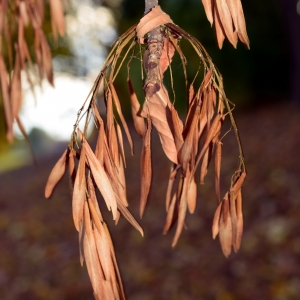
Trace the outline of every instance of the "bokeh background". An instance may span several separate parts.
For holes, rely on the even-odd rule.
[[[169,170],[169,163],[162,152],[157,135],[153,134],[153,186],[144,218],[140,222],[146,234],[144,239],[123,218],[116,227],[103,206],[102,210],[111,230],[128,300],[168,299],[241,300],[255,299],[286,300],[300,299],[300,239],[299,235],[300,203],[300,164],[299,160],[300,138],[300,48],[300,0],[242,1],[250,40],[250,52],[240,42],[236,50],[226,41],[221,51],[217,49],[214,33],[207,20],[200,0],[160,0],[161,6],[177,24],[200,40],[223,75],[227,95],[236,105],[235,114],[244,149],[248,174],[244,187],[244,235],[240,251],[227,259],[222,255],[218,240],[211,239],[211,225],[216,203],[211,169],[205,184],[198,187],[198,206],[195,213],[187,216],[187,225],[175,249],[170,248],[174,229],[166,236],[161,235],[165,217],[164,200]],[[28,147],[20,135],[12,146],[5,142],[2,121],[0,128],[0,299],[25,300],[45,299],[66,300],[93,299],[91,286],[85,268],[81,268],[79,262],[78,237],[71,217],[71,200],[66,177],[61,181],[50,201],[44,198],[44,187],[49,173],[66,146],[77,112],[89,91],[113,40],[142,17],[144,10],[144,1],[131,0],[70,1],[66,10],[67,36],[59,41],[58,45],[52,45],[55,75],[55,91],[46,84],[36,90],[37,106],[26,88],[23,92],[25,101],[21,116],[25,124],[38,164],[34,167]],[[127,146],[127,193],[131,212],[137,219],[140,188],[139,161],[141,142],[132,129],[137,155],[131,157]],[[226,189],[230,175],[235,169],[238,161],[234,134],[229,134],[224,142],[224,157],[222,163],[222,191]],[[124,96],[124,108],[126,112],[127,92],[121,75],[117,87]],[[44,29],[50,28],[49,17]]]

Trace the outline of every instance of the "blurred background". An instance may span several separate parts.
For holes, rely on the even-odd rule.
[[[117,227],[111,221],[111,216],[102,209],[111,231],[128,300],[169,299],[241,300],[260,299],[285,300],[300,299],[300,242],[298,224],[300,217],[300,163],[298,157],[300,146],[300,35],[300,0],[242,1],[250,43],[250,52],[240,42],[236,51],[226,40],[222,50],[218,50],[214,32],[207,20],[200,0],[160,0],[160,5],[171,17],[175,23],[200,40],[223,75],[226,94],[236,105],[235,114],[244,149],[248,174],[244,187],[244,235],[240,251],[227,259],[222,255],[218,240],[211,239],[211,224],[216,205],[211,167],[206,183],[198,187],[198,206],[195,213],[187,217],[187,229],[183,232],[176,249],[170,248],[174,229],[165,237],[162,233],[165,217],[164,200],[170,166],[160,147],[157,134],[153,134],[153,186],[144,218],[140,222],[145,231],[144,239],[122,218]],[[63,179],[50,200],[44,198],[44,187],[51,169],[67,145],[77,113],[90,90],[113,41],[128,28],[139,21],[144,12],[144,1],[130,0],[103,0],[87,1],[69,0],[66,12],[67,35],[52,46],[55,90],[45,82],[41,88],[37,87],[35,99],[25,83],[23,93],[24,101],[21,116],[37,159],[37,166],[34,166],[30,150],[16,129],[17,140],[11,146],[5,141],[4,122],[0,123],[0,293],[1,299],[93,299],[91,286],[85,268],[81,268],[79,262],[78,237],[71,217],[71,201],[67,179]],[[135,140],[135,156],[131,157],[127,146],[127,193],[131,211],[137,219],[140,188],[139,157],[141,142],[132,129]],[[234,135],[230,133],[224,142],[224,157],[222,163],[222,192],[226,190],[228,181],[238,162]],[[117,83],[125,110],[128,99],[124,72]],[[49,12],[44,27],[51,42]],[[179,63],[173,70],[180,77],[182,73]],[[179,90],[177,100],[182,96]]]

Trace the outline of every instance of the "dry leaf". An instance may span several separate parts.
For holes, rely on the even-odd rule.
[[[144,235],[144,234],[143,230],[138,223],[131,214],[121,201],[117,198],[117,200],[118,208],[124,217],[140,232],[143,237]]]
[[[203,155],[209,146],[209,145],[213,139],[219,132],[221,128],[222,122],[222,116],[218,114],[217,114],[214,119],[209,130],[208,131],[201,150],[197,157],[197,161],[196,161],[194,169],[192,171],[192,175],[193,175]]]
[[[74,185],[72,201],[72,209],[73,217],[75,228],[79,231],[81,222],[83,217],[83,212],[84,204],[86,197],[86,183],[85,174],[86,154],[86,150],[84,146],[83,146],[81,150],[78,168]]]
[[[184,179],[183,182],[182,192],[181,194],[178,212],[178,221],[176,230],[172,243],[172,247],[175,247],[183,228],[186,214],[187,206],[187,196],[189,185],[190,175],[188,170],[188,173]]]
[[[151,129],[152,127],[150,118],[148,118],[147,127],[146,133],[144,137],[142,152],[141,157],[141,188],[140,209],[140,217],[142,218],[143,214],[147,201],[151,185],[152,177],[151,151]]]
[[[87,187],[89,199],[89,206],[91,206],[90,211],[91,209],[91,212],[93,208],[95,210],[91,213],[93,214],[95,211],[95,213],[98,217],[100,221],[103,221],[103,218],[101,213],[100,210],[97,199],[95,188],[93,181],[91,177],[91,176],[90,172],[87,177]],[[93,218],[96,219],[96,218],[97,217]],[[90,204],[91,202],[91,205]]]
[[[131,104],[131,109],[134,125],[136,131],[142,139],[144,137],[146,129],[144,118],[143,119],[140,115],[140,112],[141,108],[136,95],[133,88],[130,78],[127,78],[127,81],[130,94]]]
[[[13,141],[13,132],[12,127],[13,119],[10,102],[9,95],[9,86],[8,75],[4,61],[2,56],[0,52],[0,76],[1,88],[4,110],[5,117],[6,123],[6,133],[7,139],[11,144]]]
[[[250,48],[250,44],[246,29],[246,25],[243,10],[242,5],[240,0],[236,0],[236,8],[238,17],[237,32],[240,40],[246,45],[249,50]]]
[[[231,44],[236,48],[237,41],[238,39],[237,34],[233,29],[232,19],[226,0],[216,0],[216,8],[218,12],[222,26],[227,37]]]
[[[183,125],[174,106],[175,105],[171,105],[171,115],[173,127],[172,125],[171,129],[173,134],[177,152],[179,152],[184,142],[182,134],[183,130]]]
[[[172,174],[172,173],[174,169],[175,168],[171,167],[170,176],[168,183],[168,185],[166,195],[166,212],[168,212],[169,206],[171,201],[171,197],[172,189],[174,183],[174,179],[171,178]]]
[[[164,74],[164,73],[168,68],[171,62],[175,52],[175,48],[171,41],[169,39],[165,38],[164,39],[164,44],[159,64],[160,68],[160,74]]]
[[[118,136],[119,146],[121,151],[121,155],[125,166],[126,166],[126,161],[124,147],[122,132],[120,127],[119,124],[116,124],[117,138]]]
[[[202,0],[202,1],[205,11],[207,18],[211,25],[212,27],[213,23],[213,8],[214,4],[213,1],[215,0]]]
[[[193,148],[193,142],[196,132],[196,127],[199,120],[200,110],[200,108],[198,104],[196,107],[195,113],[193,116],[192,122],[188,129],[188,131],[184,141],[184,143],[179,153],[179,161],[182,166],[183,173],[185,174],[187,171],[188,165],[190,162],[192,154]]]
[[[80,264],[83,268],[84,258],[84,242],[85,232],[84,223],[82,222],[80,223],[79,238],[79,248],[80,260]]]
[[[220,174],[221,166],[222,148],[222,144],[219,140],[216,145],[215,154],[215,189],[218,202],[219,204],[220,202]]]
[[[210,152],[210,148],[207,148],[207,149],[204,154],[203,157],[202,163],[200,169],[200,184],[204,184],[204,179],[206,175],[208,170],[209,160]]]
[[[240,189],[237,195],[236,202],[237,224],[237,231],[236,238],[233,242],[234,251],[236,252],[239,250],[241,243],[242,236],[243,230],[243,223],[242,204],[242,194],[241,189]]]
[[[219,203],[214,215],[212,227],[212,235],[213,239],[215,239],[219,232],[219,227],[221,211],[223,203],[221,202]]]
[[[117,206],[115,194],[113,190],[108,177],[103,167],[96,158],[92,150],[81,133],[80,136],[82,136],[83,140],[83,146],[86,150],[86,156],[91,169],[92,174],[95,181],[99,190],[105,201],[108,209],[112,211],[114,221],[115,220],[117,213]]]
[[[45,189],[45,197],[48,198],[51,196],[53,190],[56,185],[60,180],[64,174],[66,169],[66,161],[69,150],[67,149],[66,149],[63,154],[57,162],[53,168],[48,178]]]
[[[108,299],[104,287],[104,280],[100,264],[98,257],[97,252],[93,231],[91,224],[89,211],[88,206],[86,201],[84,207],[84,225],[86,230],[86,234],[83,241],[84,247],[84,257],[89,275],[95,295],[101,299]]]
[[[237,237],[237,217],[236,204],[236,200],[235,200],[233,191],[231,190],[229,194],[229,200],[230,216],[232,227],[232,240],[233,242],[236,241]]]
[[[192,215],[195,211],[197,202],[197,186],[194,176],[190,182],[190,185],[187,192],[187,203],[189,211]]]
[[[12,79],[11,88],[11,99],[12,113],[14,119],[18,116],[21,106],[22,102],[22,95],[21,76],[21,71],[20,58],[17,50],[16,54],[14,71]],[[19,48],[15,49],[18,50],[18,49]]]
[[[103,122],[99,123],[98,135],[96,147],[95,151],[95,155],[99,162],[102,166],[104,165],[104,161],[105,141],[105,134],[103,121],[101,120]]]
[[[102,224],[99,220],[98,225],[99,226],[96,225],[96,227],[93,231],[97,250],[99,258],[103,271],[105,279],[106,280],[110,280],[111,276],[112,276],[111,272],[113,271],[113,266],[112,259],[110,253],[109,241],[106,239],[106,235]],[[97,215],[93,215],[93,221],[96,223],[94,218],[95,216],[97,219]]]
[[[219,227],[219,237],[223,254],[227,257],[229,256],[231,252],[232,241],[232,228],[231,217],[229,213],[228,212],[228,195],[227,198],[225,197],[223,200],[222,210],[221,213]]]
[[[62,0],[50,0],[51,18],[52,29],[55,40],[58,38],[57,33],[62,36],[65,34],[65,30],[64,13],[63,7],[61,1]]]
[[[133,154],[133,143],[128,127],[124,117],[122,111],[119,99],[113,84],[111,83],[110,82],[109,86],[112,93],[114,103],[119,116],[123,126],[125,132],[129,143],[131,148],[132,156]]]
[[[177,197],[176,193],[174,193],[172,198],[170,202],[170,204],[168,208],[166,220],[163,230],[163,234],[165,235],[169,230],[172,224],[172,220],[173,222],[175,208]]]
[[[236,197],[238,192],[241,188],[243,184],[246,177],[246,172],[243,172],[235,183],[232,189],[232,190],[234,197]]]
[[[141,115],[146,118],[146,117],[150,116],[152,122],[159,134],[161,144],[166,155],[173,163],[177,164],[177,151],[174,139],[171,128],[172,124],[170,107],[171,105],[168,95],[167,91],[163,86],[159,91],[154,94],[151,98],[147,98],[143,106],[143,109]]]
[[[223,43],[225,39],[225,35],[224,31],[220,18],[219,14],[217,10],[218,9],[214,9],[214,15],[215,27],[217,40],[218,46],[221,50],[222,49]]]

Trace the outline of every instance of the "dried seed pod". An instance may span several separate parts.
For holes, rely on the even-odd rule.
[[[83,242],[84,250],[84,257],[86,264],[88,272],[92,285],[95,296],[104,299],[108,299],[106,293],[104,286],[104,279],[99,260],[96,247],[94,235],[91,223],[89,209],[86,201],[84,207],[84,220],[85,234]]]
[[[57,162],[53,168],[48,178],[45,189],[45,197],[48,198],[51,196],[53,190],[56,185],[60,180],[64,174],[66,169],[66,163],[68,151],[68,149],[66,149],[63,154]]]
[[[187,171],[188,165],[190,161],[192,153],[193,147],[192,148],[193,143],[192,142],[194,138],[196,132],[196,128],[200,113],[200,107],[198,106],[197,105],[196,110],[193,119],[188,131],[182,147],[179,154],[179,161],[182,166],[183,171],[184,175]]]
[[[170,204],[168,208],[167,215],[165,223],[163,230],[163,234],[166,235],[169,230],[172,224],[172,222],[174,218],[175,207],[177,200],[177,195],[178,194],[174,193],[170,202]]]
[[[183,228],[186,214],[187,206],[187,196],[189,185],[190,176],[190,172],[188,171],[185,178],[183,180],[183,184],[180,198],[178,212],[178,219],[176,231],[172,242],[172,247],[175,247]]]
[[[214,215],[212,227],[212,235],[213,239],[215,239],[219,232],[219,227],[221,212],[223,203],[221,202],[219,203]]]
[[[219,226],[219,237],[223,254],[227,257],[230,255],[231,251],[232,241],[233,243],[232,234],[232,229],[231,216],[229,212],[229,207],[228,194],[227,192],[222,202],[222,207]]]
[[[225,39],[225,35],[224,31],[220,18],[218,11],[215,8],[214,13],[215,28],[217,40],[218,46],[221,50],[222,49],[223,43]]]
[[[173,127],[172,125],[171,129],[173,134],[174,140],[176,146],[177,152],[179,152],[184,142],[182,134],[183,129],[183,125],[174,106],[175,105],[171,105],[171,115]]]
[[[171,178],[173,170],[174,170],[174,168],[172,165],[170,172],[170,176],[167,189],[166,196],[166,212],[168,212],[171,200],[172,188],[174,183],[174,179]]]
[[[204,184],[204,179],[207,173],[208,169],[209,162],[210,148],[207,148],[207,149],[204,154],[203,157],[202,163],[200,169],[200,184]]]
[[[141,188],[140,209],[140,217],[142,218],[143,214],[147,201],[150,190],[152,178],[152,174],[151,153],[151,129],[152,127],[150,118],[148,118],[146,134],[145,135],[143,145],[141,157]]]
[[[226,0],[216,0],[216,8],[218,11],[219,17],[226,35],[231,44],[236,48],[236,46],[238,38],[237,34],[233,29],[231,13],[230,13]]]
[[[190,182],[190,185],[188,189],[187,196],[187,203],[189,212],[192,214],[194,213],[196,208],[197,202],[197,185],[194,177]]]
[[[241,188],[238,192],[236,200],[236,205],[237,223],[237,230],[236,237],[233,241],[234,252],[235,251],[236,253],[239,249],[241,244],[242,235],[243,231],[243,223],[242,204],[242,195]]]
[[[72,199],[72,210],[74,223],[76,228],[78,232],[80,228],[80,224],[83,218],[83,215],[84,203],[86,199],[86,184],[85,173],[86,155],[86,151],[85,147],[82,147],[79,161],[78,170],[75,181]]]
[[[211,25],[212,27],[213,23],[213,0],[202,0],[207,18]]]
[[[146,128],[144,118],[143,119],[140,115],[140,112],[141,108],[136,95],[133,88],[130,78],[127,78],[127,81],[130,94],[131,104],[131,109],[134,125],[136,131],[142,139],[144,137],[146,130]]]
[[[222,149],[222,144],[219,140],[216,144],[215,155],[215,190],[217,198],[218,203],[220,203],[220,173],[221,167]]]
[[[235,183],[232,189],[232,191],[235,198],[237,195],[237,194],[241,188],[246,177],[246,172],[243,172]]]
[[[119,115],[121,121],[125,132],[129,143],[131,148],[132,156],[133,154],[133,143],[131,135],[124,117],[122,111],[120,102],[116,91],[114,87],[113,83],[110,82],[109,86],[111,91],[113,100],[117,111]]]
[[[235,200],[233,191],[231,190],[229,194],[229,201],[230,215],[232,226],[232,240],[235,241],[236,241],[237,237],[237,219],[236,204],[236,200]]]

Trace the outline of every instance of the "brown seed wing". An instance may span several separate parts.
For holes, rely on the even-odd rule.
[[[172,125],[170,107],[170,102],[167,91],[164,87],[161,87],[159,91],[157,92],[151,97],[146,100],[143,106],[142,116],[146,118],[149,115],[154,126],[158,132],[163,149],[166,155],[173,163],[177,164],[177,151],[174,139],[171,128]]]
[[[66,169],[66,162],[68,151],[68,149],[66,149],[63,154],[59,159],[53,168],[48,178],[45,189],[45,197],[48,198],[51,196],[53,190],[56,185],[60,180],[64,174]]]
[[[218,9],[214,9],[214,16],[215,26],[217,41],[219,48],[222,49],[223,43],[225,38],[225,34],[220,18],[219,14],[217,10]]]
[[[200,184],[204,184],[204,179],[208,171],[209,160],[210,148],[209,146],[205,152],[203,156],[202,165],[201,163],[200,172]]]
[[[166,220],[163,230],[163,234],[166,235],[169,230],[172,224],[172,220],[173,222],[175,208],[177,197],[176,193],[174,193],[170,202],[170,204],[168,208]]]
[[[143,237],[144,235],[143,230],[136,220],[135,219],[124,205],[117,197],[117,200],[118,208],[124,217],[140,232]]]
[[[231,16],[230,11],[226,2],[226,0],[216,0],[216,7],[225,33],[228,39],[232,45],[236,48],[237,40],[237,33],[233,31],[232,17]]]
[[[187,196],[187,203],[189,212],[192,214],[195,212],[197,201],[197,186],[194,176],[193,178],[190,182],[190,185],[188,189]]]
[[[104,280],[98,256],[92,228],[90,219],[89,210],[86,202],[85,201],[84,210],[84,225],[86,230],[86,234],[83,241],[84,247],[84,257],[86,264],[88,272],[92,285],[94,293],[101,299],[108,299],[104,287]]]
[[[140,209],[140,217],[142,218],[147,201],[149,193],[151,187],[152,175],[151,149],[151,127],[152,127],[150,118],[148,118],[148,124],[146,133],[144,138],[142,151],[141,158],[141,188]]]
[[[240,176],[236,182],[233,187],[233,191],[234,197],[236,197],[243,184],[246,177],[246,172],[243,172]]]
[[[173,135],[177,151],[178,152],[179,152],[184,142],[182,134],[183,130],[183,125],[181,120],[179,117],[174,105],[171,105],[171,112],[172,124],[171,128]]]
[[[131,104],[131,109],[134,125],[136,131],[142,139],[144,137],[146,129],[144,118],[143,119],[140,115],[140,108],[141,110],[140,104],[134,91],[130,78],[127,78],[127,81],[130,94]]]
[[[13,142],[13,131],[12,127],[13,121],[11,106],[9,96],[9,86],[8,75],[4,61],[2,56],[0,52],[0,76],[1,88],[3,104],[6,123],[7,128],[6,131],[7,140],[11,143]]]
[[[174,55],[175,51],[175,47],[169,39],[165,38],[164,40],[164,44],[159,64],[160,64],[160,74],[164,74],[165,70],[166,71],[170,64]],[[174,41],[176,41],[175,39]]]
[[[211,25],[212,27],[213,23],[213,0],[202,0],[202,1],[205,11],[207,18]]]
[[[212,235],[213,239],[215,239],[219,232],[220,217],[223,203],[221,202],[219,203],[214,215],[212,227]]]
[[[222,208],[219,226],[219,237],[223,254],[227,257],[229,256],[231,252],[232,240],[232,226],[230,214],[226,213],[224,209],[224,204],[226,203],[223,203]]]
[[[122,124],[127,137],[129,143],[131,148],[132,156],[133,154],[133,143],[131,135],[124,117],[122,111],[120,102],[116,91],[113,84],[111,82],[109,85],[112,93],[113,99],[115,106],[120,118]]]
[[[236,241],[237,237],[237,219],[236,204],[236,200],[235,200],[233,191],[232,189],[230,190],[229,199],[230,215],[232,226],[232,240],[234,245],[234,241]]]
[[[86,141],[83,144],[84,148],[86,149],[86,153],[87,159],[89,163],[93,177],[96,183],[98,188],[104,199],[109,210],[112,210],[113,218],[115,221],[117,214],[117,208],[116,197],[108,177],[103,167],[96,158],[95,155],[90,147]]]
[[[219,204],[220,202],[220,173],[221,167],[222,149],[222,144],[219,140],[219,142],[217,142],[215,152],[215,189],[218,202]]]
[[[240,40],[246,45],[249,50],[250,48],[250,42],[247,33],[246,29],[246,25],[243,10],[242,5],[240,0],[236,0],[236,4],[238,12],[238,35]]]
[[[81,222],[83,217],[83,212],[84,204],[86,197],[86,187],[85,170],[86,158],[85,153],[86,151],[84,147],[82,147],[79,161],[78,170],[75,181],[74,186],[72,201],[72,209],[73,217],[75,228],[79,231]]]
[[[11,101],[13,118],[16,118],[18,115],[21,107],[22,101],[22,95],[21,76],[21,65],[20,58],[18,53],[17,51],[16,55],[14,71],[12,79],[11,88]]]
[[[106,280],[110,280],[112,275],[111,276],[111,272],[113,269],[113,265],[110,253],[110,249],[109,245],[105,239],[105,235],[104,228],[100,233],[96,227],[93,231],[97,251],[102,269],[103,269],[104,275]]]
[[[54,36],[54,37],[57,41],[57,33],[62,36],[65,34],[65,30],[64,13],[63,7],[61,1],[62,0],[50,0],[51,18],[52,28]]]
[[[193,145],[193,141],[195,136],[197,132],[196,129],[199,119],[200,112],[200,108],[197,104],[196,110],[193,116],[193,118],[191,124],[188,129],[187,134],[184,140],[184,143],[180,151],[179,156],[179,161],[182,166],[182,167],[184,174],[186,173],[188,168],[188,164],[190,163],[191,158],[193,149],[194,149]]]
[[[239,250],[241,243],[242,236],[243,230],[243,223],[242,204],[242,193],[240,189],[237,195],[236,202],[237,224],[237,231],[236,238],[233,242],[234,251],[236,252]]]
[[[49,82],[52,86],[54,85],[53,80],[52,62],[52,58],[50,49],[45,37],[42,31],[40,29],[40,32],[41,50],[43,64],[43,68],[46,74],[47,78]]]
[[[181,196],[180,199],[178,215],[178,221],[176,231],[173,239],[172,246],[173,247],[175,247],[182,231],[186,214],[187,206],[187,196],[189,184],[189,180],[190,180],[189,174],[188,173],[184,179]]]

